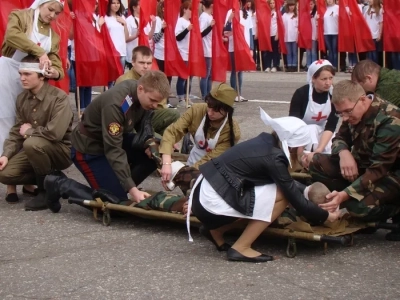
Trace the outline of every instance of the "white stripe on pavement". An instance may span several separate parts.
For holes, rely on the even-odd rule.
[[[248,100],[249,102],[264,103],[270,103],[285,104],[290,104],[290,102],[289,101],[285,101],[269,100],[261,100],[256,99],[252,100]]]

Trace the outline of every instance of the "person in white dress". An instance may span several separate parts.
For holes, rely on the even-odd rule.
[[[297,148],[297,158],[303,167],[307,167],[312,158],[315,153],[325,153],[330,154],[332,141],[337,125],[339,119],[336,115],[336,111],[331,102],[333,87],[333,79],[335,74],[335,70],[330,62],[326,60],[317,60],[310,65],[307,75],[308,84],[296,90],[290,103],[289,116],[297,117],[303,120],[309,127],[311,142],[303,147]]]
[[[381,6],[381,0],[368,0],[369,5],[368,8],[364,14],[364,17],[371,33],[376,49],[367,53],[367,58],[379,64],[379,52],[382,52],[382,42],[383,18],[383,10]]]
[[[63,1],[55,0],[35,0],[29,9],[14,11],[10,13],[2,47],[0,61],[1,78],[0,83],[0,88],[2,92],[1,100],[0,119],[0,153],[3,153],[3,146],[4,142],[8,137],[10,129],[15,124],[15,108],[17,96],[23,91],[20,81],[18,70],[20,62],[28,53],[39,57],[40,63],[40,68],[45,69],[44,76],[50,79],[63,79],[64,73],[59,55],[59,46],[60,38],[51,28],[50,23],[55,22],[59,13],[63,10]],[[15,186],[8,186],[6,200],[10,203],[18,202],[18,198]],[[30,194],[34,193],[34,186],[24,186],[23,193]]]

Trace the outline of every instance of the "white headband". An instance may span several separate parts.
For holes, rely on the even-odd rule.
[[[58,3],[63,7],[64,7],[65,0],[35,0],[30,7],[31,9],[35,9],[39,8],[42,4],[44,4],[48,2],[54,1]]]
[[[261,119],[267,126],[271,126],[278,136],[282,144],[282,149],[288,159],[288,160],[291,167],[291,162],[290,155],[288,147],[298,147],[308,145],[311,141],[311,139],[308,126],[304,121],[298,118],[294,117],[284,117],[272,119],[260,106]]]
[[[39,73],[44,75],[45,71],[44,72],[45,68],[41,69],[40,70],[39,63],[35,63],[22,62],[19,66],[19,71],[26,71]]]

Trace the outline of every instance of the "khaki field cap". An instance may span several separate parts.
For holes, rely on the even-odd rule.
[[[233,107],[235,98],[237,97],[237,92],[230,86],[224,83],[221,83],[221,84],[214,86],[210,92],[210,95],[217,100],[229,106]]]

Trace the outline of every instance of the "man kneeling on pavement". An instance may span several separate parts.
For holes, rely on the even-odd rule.
[[[344,207],[354,216],[366,222],[384,221],[391,217],[394,223],[400,223],[400,121],[400,109],[392,104],[374,95],[366,95],[362,86],[357,83],[347,80],[343,80],[335,85],[332,97],[332,102],[343,122],[333,141],[332,154],[315,154],[309,166],[310,171],[313,181],[323,182],[332,192],[327,196],[328,202],[319,206],[329,211],[333,211],[339,207]],[[400,240],[400,230],[394,230],[386,235],[387,240]]]
[[[32,56],[27,56],[22,61],[19,68],[20,78],[24,91],[17,97],[16,106],[16,119],[15,124],[10,130],[8,139],[4,141],[4,150],[0,160],[0,182],[7,185],[37,184],[39,194],[25,204],[25,210],[37,210],[46,209],[47,205],[45,200],[44,179],[47,174],[68,168],[72,163],[70,157],[71,137],[73,115],[68,98],[68,95],[61,90],[50,85],[44,75],[45,70],[39,69],[39,59]]]
[[[92,196],[93,189],[100,193],[106,193],[114,204],[127,199],[128,192],[134,202],[139,202],[150,196],[148,193],[141,191],[136,187],[158,167],[148,148],[154,145],[154,134],[151,122],[153,110],[169,95],[170,89],[168,80],[164,73],[157,71],[148,71],[138,80],[125,80],[97,97],[85,110],[80,123],[73,129],[71,156],[75,165],[86,179],[90,186],[86,186],[64,176],[51,175],[46,177],[44,185],[47,191],[46,196],[49,208],[55,213],[62,209],[58,199],[73,197],[84,199],[92,199],[99,194]]]

